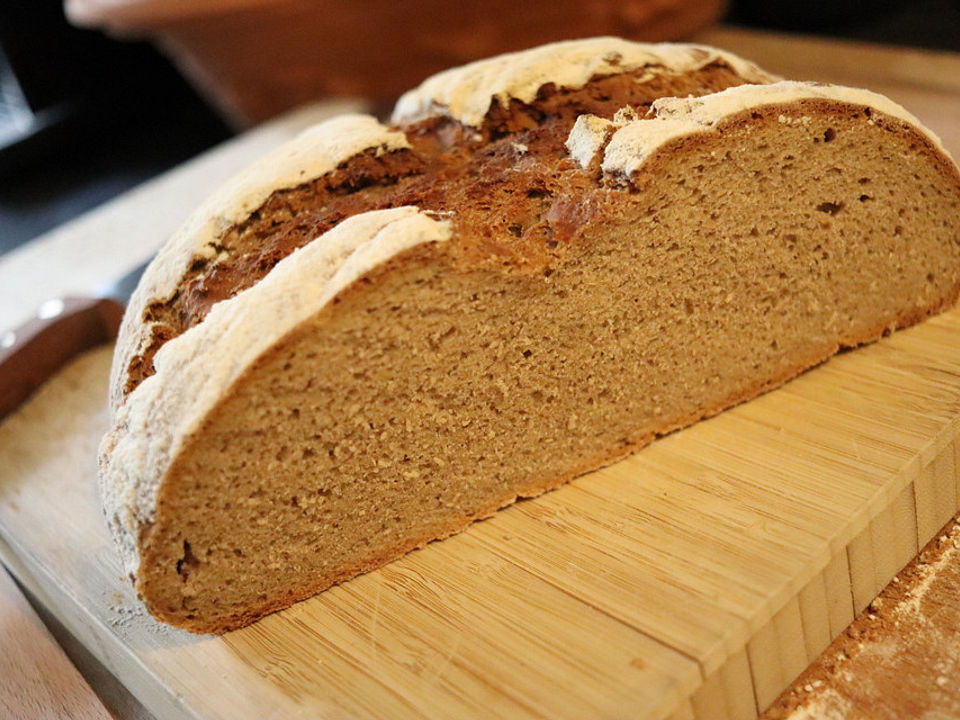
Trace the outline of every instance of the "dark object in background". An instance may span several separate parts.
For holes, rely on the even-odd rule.
[[[77,111],[70,99],[61,99],[51,105],[42,105],[35,102],[31,103],[7,56],[0,44],[0,163],[11,164],[18,153],[24,153],[31,144],[36,144],[40,138],[63,127],[65,122]]]
[[[858,20],[863,21],[866,15],[873,16],[883,15],[898,6],[904,4],[903,0],[872,0],[868,3],[863,0],[734,0],[729,19],[733,21],[772,29],[813,32],[837,26],[842,26]]]
[[[781,0],[732,0],[730,12],[726,19],[728,23],[766,29],[831,36],[840,38],[898,45],[907,45],[940,50],[960,50],[960,0]]]
[[[0,174],[6,174],[15,166],[30,159],[32,154],[57,145],[95,106],[96,86],[94,80],[102,71],[106,58],[102,52],[98,54],[96,38],[86,33],[73,33],[58,16],[58,5],[39,3],[0,3]]]
[[[473,60],[564,39],[611,35],[646,41],[680,40],[720,19],[728,0],[431,0],[198,0],[183,4],[168,0],[66,0],[68,16],[76,23],[120,33],[150,36],[174,58],[199,89],[239,126],[250,125],[306,102],[330,95],[364,97],[387,110],[399,94],[435,73]]]
[[[29,2],[0,2],[0,254],[229,137],[231,132],[217,114],[205,104],[161,55],[149,44],[112,41],[98,32],[80,30],[67,24],[60,0],[33,0]]]

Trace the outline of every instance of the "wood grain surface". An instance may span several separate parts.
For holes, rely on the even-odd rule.
[[[909,563],[857,619],[850,625],[763,715],[764,720],[899,720],[906,718],[948,719],[960,717],[960,601],[960,517],[956,518]]]
[[[960,454],[960,312],[954,311],[858,351],[844,354],[770,394],[659,441],[633,457],[536,500],[520,503],[463,533],[222,638],[198,638],[158,625],[138,609],[101,520],[95,486],[95,448],[106,424],[105,393],[109,347],[82,357],[0,427],[0,556],[37,597],[158,717],[662,717],[743,718],[767,706],[852,620],[958,509]],[[118,202],[0,263],[0,316],[26,317],[42,270],[42,286],[57,296],[81,278],[106,280],[134,265],[164,237],[148,233],[142,218],[156,217],[168,225],[170,208],[191,206],[207,182],[202,162]],[[896,50],[867,48],[889,66],[888,83],[845,80],[888,92],[935,129],[954,152],[960,147],[958,91],[948,79],[932,83],[909,58],[894,64]],[[835,77],[856,72],[857,49],[839,44],[810,46],[725,30],[712,40],[777,69],[811,56]],[[122,245],[112,229],[129,228],[137,247]],[[938,55],[934,66],[948,75],[957,58]],[[214,163],[218,172],[236,159],[226,152]]]
[[[0,428],[0,530],[4,560],[158,717],[245,717],[317,715],[336,717],[668,717],[745,717],[766,706],[852,619],[957,509],[956,439],[960,417],[960,312],[953,311],[866,348],[839,356],[775,392],[659,441],[635,456],[534,501],[518,504],[469,530],[244,629],[219,638],[189,636],[144,617],[121,570],[100,518],[93,475],[96,446],[106,423],[105,395],[110,349],[94,351],[66,370]]]
[[[0,677],[0,716],[8,720],[29,720],[37,718],[72,720],[107,720],[110,715],[53,638],[6,571],[0,568]]]

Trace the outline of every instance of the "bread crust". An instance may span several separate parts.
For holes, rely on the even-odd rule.
[[[153,337],[155,330],[146,314],[151,303],[171,296],[179,291],[185,271],[199,259],[215,258],[221,250],[218,242],[227,229],[253,214],[277,188],[296,185],[329,172],[346,159],[368,150],[380,154],[405,149],[409,144],[404,134],[387,128],[370,115],[345,114],[318,124],[302,132],[298,137],[265,156],[222,186],[202,204],[172,238],[162,247],[145,272],[130,300],[119,333],[110,381],[111,408],[118,409],[128,391],[131,361]]]
[[[393,114],[393,121],[400,124],[414,122],[437,115],[446,115],[470,126],[480,126],[494,104],[506,105],[515,100],[525,103],[532,103],[547,83],[566,88],[583,86],[594,77],[628,72],[641,68],[649,68],[651,73],[685,74],[714,63],[725,64],[750,83],[768,83],[778,78],[738,56],[713,47],[681,43],[638,44],[610,36],[554,43],[529,50],[482,60],[435,75],[400,98]]]

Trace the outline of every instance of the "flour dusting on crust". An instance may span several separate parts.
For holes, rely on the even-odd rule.
[[[273,192],[309,182],[332,171],[343,161],[371,149],[381,153],[409,148],[409,144],[404,133],[391,130],[369,115],[345,114],[315,125],[267,155],[222,186],[195,211],[180,230],[164,245],[146,271],[130,301],[119,336],[111,377],[111,398],[114,408],[122,402],[126,373],[130,360],[143,349],[142,345],[150,336],[150,326],[143,321],[144,310],[153,302],[166,300],[176,292],[185,272],[196,258],[212,259],[218,255],[218,240],[234,225],[245,220],[265,202]]]
[[[723,62],[749,82],[772,82],[777,78],[738,56],[709,46],[668,43],[639,43],[611,37],[560,42],[478,61],[437,74],[400,98],[394,111],[393,120],[398,123],[412,122],[437,114],[448,115],[467,125],[480,126],[494,99],[506,104],[512,97],[525,103],[533,101],[542,85],[550,83],[562,88],[579,88],[587,84],[592,77],[630,72],[642,68],[652,68],[646,79],[653,78],[658,72],[686,73],[698,70],[714,62]]]
[[[947,154],[939,138],[903,107],[883,96],[868,90],[803,82],[782,81],[773,84],[736,86],[716,93],[695,98],[662,98],[654,102],[647,118],[620,124],[603,149],[603,144],[612,127],[618,124],[580,118],[568,137],[567,147],[574,159],[583,167],[587,167],[598,152],[603,152],[602,168],[606,173],[629,175],[638,170],[645,160],[666,143],[684,136],[711,131],[720,121],[745,111],[771,105],[786,105],[807,100],[827,100],[871,109],[909,124],[927,137],[940,150]]]

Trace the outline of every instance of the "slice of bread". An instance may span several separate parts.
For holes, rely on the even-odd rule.
[[[601,39],[552,46],[443,73],[401,100],[392,129],[356,116],[319,128],[218,195],[159,256],[132,303],[118,347],[114,378],[115,422],[101,449],[101,483],[106,513],[138,592],[155,617],[196,632],[222,632],[245,624],[464,527],[521,497],[533,496],[630,453],[656,437],[763,392],[835,354],[951,305],[960,289],[960,172],[933,135],[897,104],[868,91],[780,81],[720,51],[686,46],[643,46]]]

